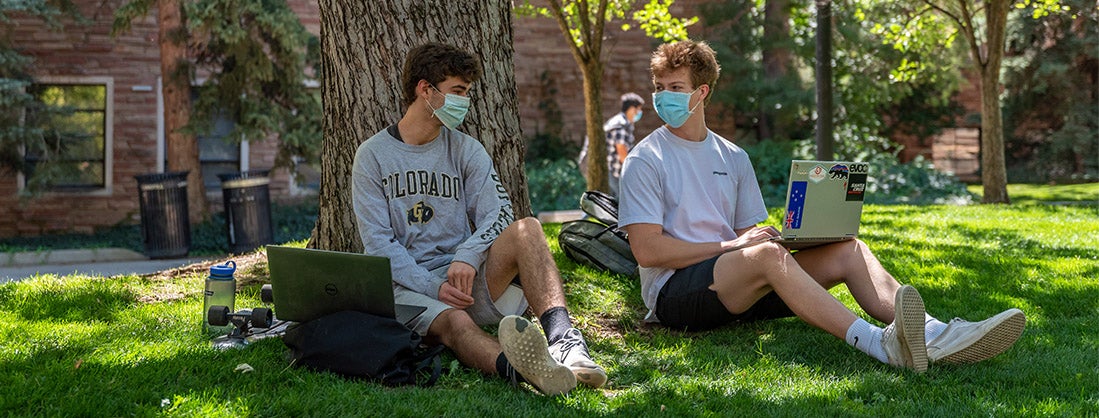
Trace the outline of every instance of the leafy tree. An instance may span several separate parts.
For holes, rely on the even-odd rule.
[[[832,57],[835,109],[836,153],[843,158],[868,159],[879,154],[891,157],[899,148],[886,138],[901,132],[922,137],[934,135],[944,126],[950,124],[959,107],[950,98],[957,85],[954,52],[939,48],[899,51],[885,44],[871,31],[877,24],[896,12],[884,3],[837,2],[832,9],[835,34],[833,38],[835,52]],[[715,92],[715,100],[734,109],[740,121],[755,131],[757,140],[805,140],[813,138],[815,103],[811,80],[802,79],[804,74],[811,74],[815,57],[814,42],[816,35],[815,12],[812,0],[784,0],[778,4],[785,8],[789,30],[779,29],[769,34],[760,27],[778,26],[770,0],[734,0],[703,7],[704,23],[722,66],[722,80]],[[762,57],[780,55],[789,50],[784,69],[775,70]],[[923,71],[899,71],[918,64]]]
[[[318,75],[313,72],[319,67],[319,39],[307,31],[285,0],[204,0],[185,4],[192,36],[196,68],[210,76],[199,89],[190,128],[194,132],[209,132],[218,114],[226,114],[237,123],[227,137],[258,141],[277,135],[280,149],[274,165],[292,167],[295,155],[314,162],[319,154],[322,110],[318,95],[309,89],[306,82]]]
[[[935,44],[948,47],[958,35],[962,37],[980,77],[981,109],[981,122],[983,203],[1011,203],[1006,188],[1007,182],[1004,143],[1004,135],[1000,93],[1001,66],[1004,54],[1008,15],[1012,8],[1020,9],[1029,8],[1034,18],[1069,9],[1060,5],[1058,0],[980,0],[976,1],[956,0],[920,0],[910,7],[906,5],[901,16],[905,21],[881,27],[879,32],[897,49],[903,51],[914,45],[924,45]],[[953,27],[953,32],[940,30],[946,26]]]
[[[29,0],[25,1],[0,1],[0,170],[27,174],[31,168],[25,163],[25,155],[29,152],[44,156],[59,155],[64,152],[62,142],[49,140],[52,134],[40,126],[25,123],[28,112],[40,115],[70,113],[66,108],[49,108],[28,91],[34,80],[28,69],[34,59],[22,54],[10,39],[10,32],[13,27],[12,15],[25,15],[38,18],[53,30],[63,30],[62,20],[67,19],[80,25],[87,21],[69,0]],[[25,190],[31,195],[47,188],[61,175],[62,168],[48,158],[34,165],[34,176],[30,178]]]
[[[1099,122],[1096,112],[1099,106],[1099,12],[1090,0],[1064,0],[1064,5],[1080,12],[1082,18],[1074,18],[1069,11],[1054,12],[1037,19],[1018,13],[1009,22],[1007,40],[1007,55],[1004,59],[1004,108],[1006,164],[1011,181],[1052,182],[1099,181],[1099,142],[1096,138]]]
[[[687,39],[686,27],[697,22],[698,18],[680,19],[672,16],[669,9],[675,0],[651,0],[634,11],[634,0],[549,0],[547,7],[535,7],[528,0],[516,11],[523,16],[539,16],[553,18],[557,23],[582,74],[585,106],[586,134],[588,138],[587,167],[583,168],[589,190],[608,191],[606,159],[606,148],[603,139],[602,84],[604,61],[602,46],[605,25],[615,20],[624,20],[631,11],[630,20],[635,23],[651,37],[666,41]],[[629,30],[632,23],[622,23],[622,29]]]
[[[112,30],[113,35],[129,30],[130,24],[133,20],[147,15],[151,7],[157,7],[162,84],[168,171],[188,171],[188,212],[193,224],[209,217],[196,136],[191,132],[184,130],[191,118],[191,83],[193,68],[188,56],[186,45],[190,37],[186,29],[186,18],[180,0],[132,0],[115,10],[115,20]]]
[[[228,115],[236,124],[227,139],[257,141],[277,136],[280,144],[275,166],[293,166],[292,156],[300,156],[316,161],[320,142],[320,102],[307,88],[306,82],[319,57],[317,39],[306,30],[284,0],[204,0],[179,4],[174,0],[133,0],[116,10],[114,34],[128,30],[130,22],[145,15],[155,3],[159,8],[161,35],[161,65],[164,78],[169,170],[191,170],[188,186],[190,207],[205,217],[206,201],[195,134],[211,132],[216,115]],[[197,71],[208,76],[198,90],[197,100],[191,104],[191,85]]]

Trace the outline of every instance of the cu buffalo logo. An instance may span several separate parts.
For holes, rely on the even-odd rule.
[[[829,169],[830,178],[833,179],[837,179],[837,178],[846,180],[848,178],[849,168],[845,165],[838,164],[833,166]]]
[[[416,224],[426,224],[433,218],[434,212],[433,208],[427,205],[422,201],[420,201],[407,211],[407,221],[409,225]]]

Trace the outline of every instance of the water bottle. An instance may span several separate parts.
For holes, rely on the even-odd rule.
[[[204,329],[228,330],[232,326],[222,327],[211,327],[208,321],[208,313],[211,306],[224,306],[228,307],[230,313],[234,311],[236,284],[234,273],[236,269],[236,265],[234,261],[229,261],[222,265],[211,266],[209,275],[205,282],[203,313],[203,319],[202,324]]]

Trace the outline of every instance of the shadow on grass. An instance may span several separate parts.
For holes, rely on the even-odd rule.
[[[32,321],[83,322],[92,321],[110,321],[120,312],[132,306],[136,300],[135,295],[124,286],[115,282],[103,280],[63,280],[59,278],[45,278],[34,281],[32,286],[0,286],[0,311],[7,311],[17,315],[23,320]]]

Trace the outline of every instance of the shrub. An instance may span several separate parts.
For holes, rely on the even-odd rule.
[[[526,169],[532,209],[535,213],[544,211],[579,209],[579,198],[586,189],[586,183],[575,161],[570,158],[560,158],[555,160],[543,159],[530,162],[526,165]]]
[[[921,156],[908,163],[900,163],[893,152],[886,150],[881,140],[870,140],[861,145],[837,144],[837,160],[848,160],[865,161],[872,164],[867,187],[866,203],[885,204],[967,204],[973,202],[974,197],[966,188],[965,184],[957,180],[952,174],[935,170],[932,164]],[[813,142],[809,140],[783,142],[767,141],[745,147],[752,161],[766,203],[770,208],[785,205],[790,159],[815,159],[812,152]]]

